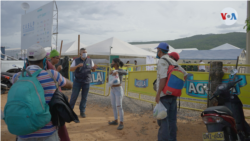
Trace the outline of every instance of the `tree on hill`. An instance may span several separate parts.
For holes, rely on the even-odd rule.
[[[231,32],[233,33],[219,34],[215,34],[197,35],[193,36],[179,39],[173,40],[160,41],[142,42],[132,42],[129,44],[135,44],[133,45],[140,44],[151,44],[155,43],[166,42],[170,45],[176,49],[181,48],[196,48],[200,50],[208,50],[226,43],[228,43],[237,47],[244,49],[246,48],[246,33],[240,32]]]

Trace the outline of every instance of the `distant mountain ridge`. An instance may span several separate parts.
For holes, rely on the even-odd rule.
[[[193,36],[174,40],[158,41],[142,42],[131,42],[129,43],[134,45],[139,44],[151,44],[155,43],[166,42],[170,45],[176,49],[181,48],[196,48],[200,50],[208,50],[226,43],[233,45],[242,49],[246,49],[246,33],[240,32],[231,32],[233,33],[219,34],[215,34],[197,35]]]

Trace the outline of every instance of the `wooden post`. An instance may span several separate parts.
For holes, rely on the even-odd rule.
[[[209,97],[211,98],[218,85],[222,83],[222,78],[224,74],[223,69],[222,71],[223,63],[224,62],[216,61],[214,62],[213,63],[212,61],[210,70],[209,74],[210,72],[211,82],[210,80],[211,84],[210,84],[211,86],[210,95]],[[215,98],[211,100],[210,100],[208,105],[211,107],[212,106],[217,106],[218,102]]]
[[[80,57],[80,35],[78,35],[78,57]]]
[[[63,40],[61,40],[60,53],[60,58],[61,56],[62,47],[63,43]]]

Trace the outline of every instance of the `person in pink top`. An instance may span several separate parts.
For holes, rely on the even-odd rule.
[[[56,50],[52,50],[50,53],[51,64],[54,66],[50,66],[48,65],[47,69],[52,69],[59,72],[62,68],[62,67],[60,64],[57,68],[57,70],[55,66],[57,63],[58,65],[58,63],[60,59],[60,55]],[[58,133],[59,137],[61,140],[62,141],[70,141],[70,140],[67,130],[65,123],[63,126],[58,129]],[[57,88],[60,90],[58,91],[61,91],[61,87]]]

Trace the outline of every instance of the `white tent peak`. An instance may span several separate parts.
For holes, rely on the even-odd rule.
[[[127,56],[132,57],[142,57],[151,56],[155,56],[155,53],[150,52],[142,49],[138,47],[132,45],[119,39],[115,37],[112,37],[105,40],[92,45],[86,47],[87,49],[88,54],[93,55],[110,55],[110,47],[112,47],[111,51],[111,55]]]
[[[240,49],[240,48],[232,45],[228,43],[226,43],[224,44],[211,49],[209,50],[223,50],[236,49]]]
[[[66,55],[68,53],[72,53],[76,55],[78,54],[78,41],[76,40],[77,41],[68,42],[70,43],[63,44],[62,49],[61,55],[62,53],[62,55]],[[80,48],[83,48],[87,46],[81,43],[80,44]],[[58,52],[60,52],[60,46],[57,48]]]

